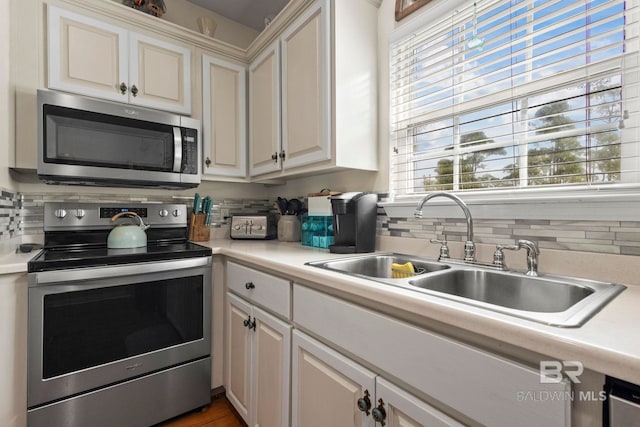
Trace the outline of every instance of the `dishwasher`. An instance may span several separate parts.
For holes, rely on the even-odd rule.
[[[603,427],[635,427],[640,426],[640,386],[615,378],[607,376],[606,379],[604,389],[606,396],[603,409]]]

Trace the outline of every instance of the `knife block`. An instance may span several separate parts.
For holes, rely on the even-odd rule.
[[[205,226],[206,214],[202,213],[193,213],[190,220],[188,238],[192,241],[208,241],[210,238],[210,227]]]

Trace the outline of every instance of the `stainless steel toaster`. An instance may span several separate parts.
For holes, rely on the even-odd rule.
[[[277,237],[277,220],[275,214],[262,214],[260,215],[246,215],[238,216],[234,215],[231,220],[230,238],[234,239],[272,239]]]

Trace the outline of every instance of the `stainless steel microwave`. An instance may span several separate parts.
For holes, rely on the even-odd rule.
[[[38,110],[38,175],[43,181],[53,184],[76,184],[85,185],[182,189],[197,187],[200,182],[200,121],[171,113],[51,91],[38,90],[37,96]]]

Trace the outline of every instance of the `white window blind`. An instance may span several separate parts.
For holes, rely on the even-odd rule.
[[[456,191],[520,190],[536,188],[579,186],[619,186],[640,183],[640,142],[638,121],[640,80],[637,0],[478,0],[450,13],[441,21],[427,23],[419,30],[390,45],[391,147],[390,189],[393,197],[418,194],[437,190]]]

